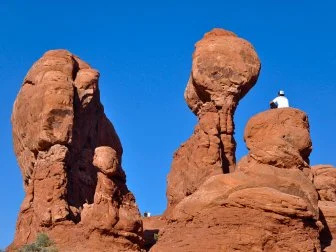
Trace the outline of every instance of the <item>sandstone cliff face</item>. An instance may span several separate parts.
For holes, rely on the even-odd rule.
[[[111,122],[106,118],[100,99],[98,84],[99,73],[77,57],[65,50],[54,50],[46,53],[32,67],[25,78],[14,105],[12,117],[14,147],[23,178],[26,195],[20,210],[14,242],[9,249],[16,248],[34,240],[38,231],[48,233],[61,251],[139,251],[142,241],[142,221],[133,195],[127,188],[125,174],[121,166],[122,146]]]
[[[214,175],[232,172],[235,167],[235,152],[236,144],[233,137],[234,129],[233,116],[239,101],[254,85],[258,77],[260,69],[260,63],[258,57],[251,44],[232,33],[221,29],[215,29],[205,35],[203,39],[196,43],[193,58],[191,75],[185,91],[185,98],[188,105],[197,117],[199,121],[192,137],[179,148],[174,155],[171,171],[168,176],[167,194],[168,204],[168,212],[185,197],[194,193],[206,179]]]
[[[319,195],[319,200],[318,204],[320,211],[320,219],[324,226],[321,232],[320,238],[323,249],[326,247],[325,251],[336,251],[336,245],[333,241],[336,237],[336,168],[330,165],[317,165],[312,167],[313,182]]]
[[[319,195],[320,200],[323,201],[331,201],[336,202],[336,168],[330,165],[317,165],[312,167],[312,171],[314,184]]]
[[[307,116],[303,112],[296,109],[287,108],[267,111],[253,117],[248,123],[245,132],[245,141],[250,150],[249,154],[238,163],[238,169],[235,173],[216,175],[208,178],[197,191],[177,204],[173,210],[167,215],[167,225],[160,230],[160,236],[158,241],[151,251],[187,251],[316,251],[320,251],[319,231],[322,225],[319,221],[318,196],[314,186],[302,167],[309,170],[308,157],[311,147],[311,143]],[[281,152],[276,146],[281,143]],[[258,148],[262,146],[262,151]],[[281,160],[286,160],[287,164]]]

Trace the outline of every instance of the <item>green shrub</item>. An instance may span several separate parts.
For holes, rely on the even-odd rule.
[[[54,247],[49,247],[47,248],[43,248],[39,251],[42,252],[58,252],[58,249]]]
[[[52,240],[44,233],[39,233],[37,236],[36,240],[35,242],[31,244],[25,245],[20,249],[19,248],[19,252],[58,252],[57,248],[51,245],[53,245],[54,244]]]
[[[31,243],[33,244],[29,244],[22,247],[19,251],[22,252],[39,252],[40,250],[40,248],[35,245],[37,244]]]
[[[42,248],[48,247],[52,245],[53,243],[45,233],[39,233],[37,236],[35,244],[39,247]]]
[[[159,234],[158,233],[154,233],[154,240],[157,241],[158,241],[159,238]]]

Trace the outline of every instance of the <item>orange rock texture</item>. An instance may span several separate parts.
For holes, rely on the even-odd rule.
[[[335,234],[335,187],[336,169],[329,166],[310,167],[309,156],[312,150],[308,117],[303,111],[292,108],[274,109],[257,114],[250,119],[245,128],[244,139],[249,152],[236,164],[234,156],[235,148],[233,136],[234,131],[233,114],[238,102],[256,82],[260,67],[258,58],[251,45],[228,31],[216,29],[205,35],[203,39],[197,43],[193,56],[192,71],[185,94],[185,98],[189,106],[199,119],[193,136],[176,151],[168,180],[167,196],[168,204],[166,212],[159,219],[151,221],[150,230],[159,230],[158,239],[150,251],[156,252],[175,251],[324,251],[335,251],[332,240]]]
[[[245,132],[245,141],[250,150],[249,154],[237,164],[237,170],[233,173],[215,175],[209,178],[191,195],[183,199],[165,216],[167,225],[160,229],[158,242],[152,247],[151,251],[214,251],[320,251],[320,245],[319,234],[322,224],[319,220],[318,194],[307,172],[298,164],[296,168],[292,165],[301,160],[306,169],[310,169],[306,154],[311,148],[308,119],[304,112],[296,109],[288,108],[267,111],[257,115],[248,122]],[[276,148],[272,140],[267,139],[268,134],[272,136],[274,141],[278,139],[285,151],[281,152]],[[255,146],[263,146],[263,150],[255,157],[254,150],[260,150]],[[287,160],[288,166],[280,160]],[[282,127],[285,122],[287,127]],[[302,153],[299,159],[298,153]]]
[[[26,76],[13,108],[12,118],[14,147],[24,182],[25,197],[20,209],[14,241],[8,249],[13,250],[34,240],[38,232],[47,233],[54,241],[60,251],[140,251],[142,244],[142,220],[133,195],[127,188],[125,174],[121,166],[122,146],[112,124],[106,117],[101,103],[98,85],[99,73],[76,56],[65,50],[53,50],[46,53],[33,65]]]
[[[185,91],[185,99],[189,107],[198,118],[198,123],[192,136],[176,151],[168,178],[167,192],[168,206],[168,211],[186,197],[196,191],[206,179],[214,175],[232,172],[235,168],[235,154],[236,144],[233,136],[234,132],[233,116],[239,101],[255,84],[260,70],[260,62],[254,49],[250,43],[230,32],[220,29],[215,29],[205,34],[203,39],[196,43],[193,57],[191,75]]]
[[[260,62],[252,44],[230,32],[220,29],[214,29],[205,35],[195,46],[190,77],[185,92],[185,99],[189,107],[199,119],[193,134],[175,153],[167,181],[167,209],[163,215],[141,219],[133,194],[126,187],[126,178],[121,162],[123,149],[112,124],[105,115],[100,99],[98,84],[99,73],[76,56],[65,50],[49,51],[33,65],[25,78],[14,105],[12,117],[14,148],[22,174],[26,194],[19,213],[15,238],[8,250],[12,251],[34,240],[38,232],[47,233],[60,251],[150,251],[154,252],[257,251],[336,251],[336,243],[332,241],[336,236],[336,168],[330,165],[310,166],[309,158],[312,148],[308,116],[305,112],[294,108],[271,109],[253,116],[245,126],[244,139],[249,153],[236,164],[233,117],[238,103],[256,83],[260,69]]]
[[[317,191],[319,195],[319,200],[318,204],[320,211],[320,220],[324,225],[320,235],[321,244],[325,251],[336,251],[336,245],[334,241],[336,238],[336,168],[330,165],[317,165],[312,167],[313,182]]]

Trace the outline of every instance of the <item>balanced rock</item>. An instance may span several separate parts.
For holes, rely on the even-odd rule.
[[[46,53],[32,67],[25,78],[14,105],[12,117],[14,148],[22,174],[26,194],[19,213],[14,241],[9,249],[13,250],[34,240],[39,232],[47,233],[55,242],[60,251],[140,251],[142,244],[142,220],[133,195],[127,188],[125,174],[121,166],[122,146],[111,122],[106,118],[100,99],[98,85],[99,73],[77,57],[66,50],[53,50]]]
[[[166,215],[167,223],[160,231],[157,243],[152,247],[151,251],[247,251],[320,251],[319,231],[323,226],[319,220],[318,196],[311,180],[304,169],[310,169],[308,157],[311,147],[308,119],[304,113],[296,109],[288,108],[267,111],[255,116],[248,122],[245,132],[245,141],[250,150],[249,154],[238,163],[238,169],[233,173],[216,175],[209,178],[191,195],[183,199]],[[276,145],[281,144],[280,150],[289,150],[277,152]],[[268,146],[258,152],[257,146]],[[268,157],[271,150],[274,150],[274,156]],[[270,130],[274,130],[272,136],[268,135]]]
[[[232,172],[235,166],[235,152],[236,144],[233,137],[234,131],[233,116],[239,101],[256,83],[260,69],[260,62],[256,53],[251,44],[232,33],[221,29],[215,29],[205,34],[203,39],[196,43],[193,58],[191,75],[185,91],[185,99],[189,107],[197,117],[199,121],[192,136],[175,153],[168,179],[167,197],[168,201],[168,209],[170,209],[187,196],[192,194],[206,179],[214,175]]]

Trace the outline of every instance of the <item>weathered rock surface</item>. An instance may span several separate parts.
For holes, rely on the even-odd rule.
[[[238,164],[238,169],[233,173],[216,175],[209,178],[195,192],[178,203],[166,216],[168,224],[160,229],[158,242],[152,247],[151,251],[248,251],[320,251],[319,231],[323,226],[319,220],[318,195],[306,169],[310,170],[308,157],[311,149],[311,143],[307,116],[303,112],[296,109],[287,108],[267,111],[254,116],[247,124],[245,132],[245,140],[250,152]]]
[[[142,243],[142,221],[133,194],[127,189],[125,174],[121,166],[122,146],[112,124],[106,117],[100,99],[98,84],[99,73],[77,57],[65,50],[54,50],[46,53],[32,67],[25,78],[14,105],[12,117],[14,147],[23,178],[26,195],[20,210],[14,242],[10,247],[11,250],[33,241],[38,232],[45,232],[54,240],[60,251],[139,251]]]
[[[322,248],[324,248],[324,251],[336,251],[336,248],[334,240],[336,237],[336,168],[330,165],[317,165],[312,167],[312,173],[314,186],[315,186],[319,196],[319,200],[318,204],[320,211],[320,219],[324,226],[321,232],[320,237]]]
[[[308,119],[306,114],[298,109],[288,108],[284,109],[270,110],[259,114],[250,119],[245,129],[244,138],[249,152],[247,158],[256,160],[259,163],[271,165],[279,168],[290,169],[300,169],[309,168],[309,156],[312,149],[312,145],[310,136]]]
[[[320,237],[322,248],[330,247],[325,251],[336,251],[335,241],[334,240],[336,237],[336,202],[330,201],[319,201],[318,204],[320,211],[320,219],[324,226],[321,232]]]
[[[312,172],[314,184],[318,192],[320,200],[325,201],[331,201],[336,202],[336,168],[330,165],[317,165],[312,167]]]
[[[233,116],[239,101],[255,84],[260,70],[260,62],[256,53],[251,44],[232,33],[221,29],[215,29],[205,35],[203,39],[196,43],[193,58],[191,75],[185,91],[185,99],[189,107],[197,116],[199,121],[191,138],[180,147],[174,155],[171,171],[168,176],[168,187],[167,191],[168,205],[168,211],[187,196],[192,194],[208,178],[214,175],[232,172],[235,166],[235,152],[236,144],[233,137],[234,129]]]

